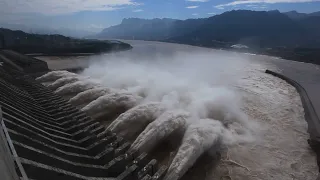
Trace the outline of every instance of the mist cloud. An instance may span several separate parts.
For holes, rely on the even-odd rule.
[[[185,8],[190,9],[194,9],[200,7],[198,6],[188,6]]]
[[[185,1],[194,2],[208,2],[210,0],[187,0]]]
[[[237,0],[229,3],[223,4],[222,4],[215,6],[215,7],[219,9],[223,9],[223,7],[230,6],[240,5],[247,4],[264,3],[270,4],[281,3],[298,3],[315,2],[320,2],[320,0]]]
[[[110,11],[114,10],[128,6],[140,5],[132,0],[92,0],[62,0],[58,1],[54,0],[2,0],[0,3],[0,10],[1,14],[6,12],[9,13],[39,13],[47,15],[54,14],[52,15],[61,14],[65,14],[77,12],[82,11]]]

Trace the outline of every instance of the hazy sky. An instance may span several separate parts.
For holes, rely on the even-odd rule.
[[[292,10],[296,10],[300,12],[309,12],[320,11],[320,0],[0,0],[0,23],[35,25],[42,27],[48,27],[78,29],[93,31],[97,32],[106,27],[120,23],[123,18],[132,17],[147,18],[164,17],[180,19],[208,17],[217,14],[234,9],[265,10],[272,10],[277,9],[283,12]]]

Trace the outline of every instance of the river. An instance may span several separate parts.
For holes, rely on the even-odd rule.
[[[252,131],[251,136],[241,135],[243,128],[235,124],[233,131],[240,134],[238,138],[229,139],[228,145],[222,150],[222,160],[216,164],[214,159],[206,158],[198,161],[182,180],[201,179],[215,180],[226,179],[244,179],[248,180],[259,179],[275,179],[290,180],[295,179],[314,180],[317,176],[317,170],[315,154],[311,151],[307,143],[308,135],[302,104],[299,95],[295,89],[284,81],[264,73],[265,69],[281,70],[285,67],[292,69],[300,67],[302,63],[288,61],[273,57],[250,54],[244,54],[191,46],[158,42],[138,41],[125,41],[133,46],[133,49],[125,52],[87,57],[70,57],[62,59],[58,57],[43,57],[39,58],[46,60],[52,69],[71,68],[80,66],[87,68],[82,74],[99,80],[104,86],[134,91],[138,87],[147,88],[147,97],[145,101],[156,101],[165,99],[176,107],[182,108],[185,99],[181,98],[185,92],[190,92],[192,108],[184,108],[189,111],[199,113],[204,106],[201,101],[211,96],[220,98],[222,104],[227,108],[233,107],[245,113]],[[150,153],[165,159],[170,159],[172,155],[176,153],[178,149],[172,148],[167,149],[161,148]],[[319,67],[304,63],[305,68],[317,69]],[[161,162],[164,164],[171,160]],[[210,153],[205,157],[211,157]]]

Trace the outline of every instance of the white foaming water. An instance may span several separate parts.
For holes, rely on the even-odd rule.
[[[104,95],[111,93],[116,92],[116,91],[117,90],[104,87],[95,87],[92,89],[86,90],[76,95],[75,97],[71,98],[69,102],[74,105],[76,106],[80,106],[84,104],[86,104],[86,105],[91,102]]]
[[[77,94],[82,92],[86,90],[92,89],[92,88],[100,86],[101,85],[97,82],[92,80],[82,80],[69,84],[67,84],[57,89],[55,92],[56,93],[60,95]]]
[[[186,132],[171,167],[176,167],[180,171],[170,171],[168,177],[179,177],[186,172],[202,153],[213,149],[207,147],[211,145],[215,148],[220,143],[217,139],[221,140],[221,144],[227,145],[226,157],[223,156],[224,161],[215,168],[204,167],[206,176],[204,179],[219,180],[224,178],[239,179],[293,179],[314,179],[315,175],[309,169],[316,171],[316,165],[313,161],[314,156],[308,151],[306,125],[303,119],[303,111],[299,97],[296,91],[286,83],[262,72],[270,66],[247,59],[260,57],[256,56],[243,56],[236,53],[216,51],[212,53],[207,51],[192,51],[185,53],[172,53],[168,55],[158,55],[150,57],[125,55],[113,55],[101,56],[101,61],[97,61],[84,71],[83,75],[98,79],[102,87],[120,89],[117,94],[102,96],[92,102],[83,109],[93,116],[102,113],[107,114],[123,106],[127,109],[133,108],[118,117],[110,127],[114,127],[123,133],[130,126],[130,131],[137,132],[142,131],[130,149],[149,150],[177,130]],[[170,110],[156,117],[149,118],[145,113],[152,112],[146,105],[150,103],[159,103]],[[197,174],[194,179],[199,179],[200,174]],[[182,180],[194,178],[186,177]],[[129,125],[135,122],[133,127]],[[143,131],[143,127],[147,126]]]
[[[129,93],[112,93],[107,95],[99,97],[99,98],[93,101],[86,106],[81,109],[81,110],[94,117],[99,117],[112,113],[118,109],[122,108],[125,109],[129,109],[133,107],[138,104],[141,100],[142,99],[140,96],[136,96]]]
[[[160,116],[154,121],[148,125],[145,129],[137,138],[133,143],[131,147],[131,150],[139,150],[148,152],[149,151],[153,148],[165,138],[169,136],[173,133],[177,131],[184,131],[184,130],[187,126],[187,121],[191,116],[191,114],[185,111],[181,110],[177,110],[175,111],[168,111],[164,113]]]
[[[162,103],[155,102],[151,102],[151,103],[142,104],[135,107],[127,111],[119,116],[116,120],[111,123],[107,129],[120,135],[126,138],[131,138],[139,133],[143,131],[143,130],[149,123],[153,121],[160,115],[164,112],[166,108],[165,107]]]
[[[50,72],[40,77],[36,78],[37,81],[42,82],[50,82],[58,80],[60,78],[70,76],[76,76],[76,74],[66,71],[53,71],[51,72]]]
[[[227,57],[218,53],[214,54],[207,52],[195,53],[194,54],[177,52],[174,56],[157,56],[153,59],[134,58],[112,55],[108,55],[102,58],[109,59],[100,61],[92,65],[83,72],[82,75],[94,78],[98,78],[105,87],[123,89],[123,91],[142,96],[144,100],[140,103],[156,102],[160,102],[170,109],[181,109],[191,113],[192,119],[188,119],[189,123],[205,118],[217,119],[225,124],[232,124],[233,120],[243,125],[244,135],[248,135],[245,139],[252,141],[254,138],[250,134],[255,130],[250,126],[251,122],[241,109],[241,95],[236,91],[234,86],[247,72],[250,62],[240,57]],[[256,123],[252,123],[255,127],[257,127]]]
[[[85,79],[77,76],[70,76],[72,77],[67,76],[69,77],[64,77],[57,80],[53,83],[48,86],[50,88],[54,90],[55,90],[60,87],[64,86],[64,85],[76,82],[82,79]]]
[[[194,123],[189,126],[186,131],[182,141],[182,144],[179,149],[168,170],[168,173],[164,180],[178,179],[182,177],[186,171],[190,168],[201,155],[210,148],[219,143],[223,135],[226,130],[221,122],[211,119],[202,119]]]
[[[235,58],[227,58],[218,54],[214,56],[210,53],[203,52],[193,54],[178,53],[174,56],[168,57],[158,57],[153,60],[144,61],[140,59],[136,59],[113,57],[110,55],[104,58],[112,60],[99,62],[92,65],[84,71],[82,75],[99,79],[102,85],[110,88],[123,89],[122,92],[126,94],[130,92],[133,96],[141,96],[144,100],[132,104],[131,108],[141,103],[142,105],[128,111],[119,116],[108,128],[123,135],[142,133],[135,140],[131,146],[130,150],[150,151],[159,143],[177,131],[183,133],[189,129],[184,136],[204,143],[196,144],[190,144],[188,140],[182,141],[181,147],[175,160],[179,159],[186,155],[183,160],[187,163],[179,165],[175,164],[172,166],[179,168],[178,177],[182,176],[192,165],[201,154],[206,151],[212,146],[216,146],[216,136],[220,138],[224,144],[230,145],[242,142],[253,142],[258,134],[259,130],[252,127],[258,127],[257,123],[251,121],[241,109],[241,103],[242,97],[236,90],[235,86],[242,77],[245,76],[249,62],[239,57]],[[82,109],[93,116],[101,116],[101,113],[109,113],[125,101],[119,101],[111,95],[107,95],[99,98]],[[216,121],[208,119],[199,121],[206,118],[218,119],[217,120],[230,128],[227,133],[222,134],[219,132],[212,133],[207,131],[208,126],[215,127]],[[155,107],[149,104],[151,102],[158,102],[169,110],[158,117],[154,115],[150,117],[153,112]],[[196,129],[200,129],[198,134],[189,133],[190,129]],[[189,154],[190,149],[194,149],[193,155]],[[173,176],[176,171],[172,171],[168,176]],[[208,139],[207,134],[214,135]],[[131,101],[126,98],[126,103]],[[204,121],[210,121],[206,123],[201,123]],[[189,149],[184,147],[192,146]]]

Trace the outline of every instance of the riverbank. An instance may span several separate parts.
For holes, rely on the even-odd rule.
[[[55,56],[71,56],[75,54],[93,54],[106,53],[110,52],[128,50],[133,47],[129,44],[118,41],[99,40],[91,39],[77,39],[64,36],[60,35],[46,35],[32,34],[26,33],[22,31],[15,31],[8,29],[0,28],[0,33],[1,39],[1,43],[0,49],[7,49],[15,51],[24,54],[37,54],[41,56],[48,56],[46,55]]]

